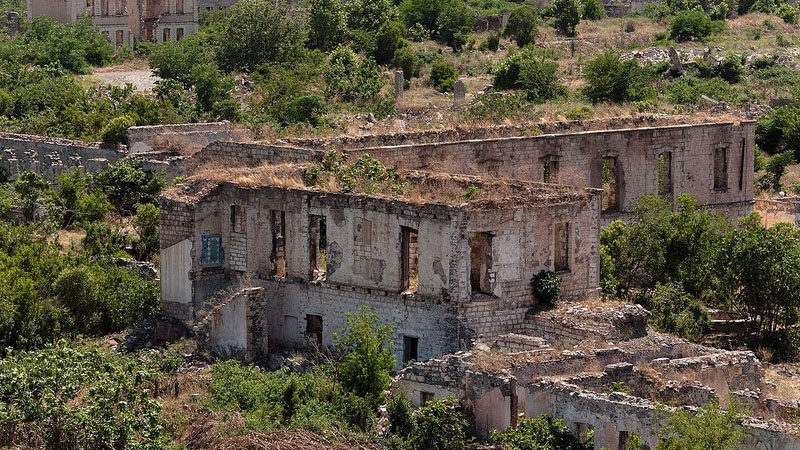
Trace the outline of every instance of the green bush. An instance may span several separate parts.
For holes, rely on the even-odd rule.
[[[403,71],[405,87],[408,87],[412,78],[419,77],[423,62],[418,52],[409,46],[399,48],[395,53],[391,63],[392,67],[400,69]]]
[[[457,401],[451,397],[435,398],[418,409],[414,416],[414,426],[409,438],[412,448],[419,450],[461,450],[469,440],[467,433],[468,422]]]
[[[104,144],[110,146],[118,146],[116,145],[127,143],[127,129],[136,125],[135,119],[130,116],[120,116],[112,119],[104,126],[101,132],[101,139]]]
[[[345,3],[348,25],[349,29],[358,29],[373,33],[377,31],[388,23],[397,20],[396,8],[394,8],[392,0],[351,0]]]
[[[326,84],[326,96],[330,98],[337,97],[345,101],[367,100],[375,97],[381,88],[382,82],[378,68],[374,60],[369,58],[359,62],[358,58],[350,47],[340,46],[331,53],[329,66],[324,73]]]
[[[582,17],[589,20],[597,20],[605,17],[606,13],[601,1],[599,0],[583,0],[582,3],[583,8],[583,12]]]
[[[194,88],[197,100],[197,107],[202,112],[215,114],[215,117],[218,113],[221,119],[235,119],[238,114],[238,106],[232,98],[232,92],[235,87],[235,81],[232,77],[223,75],[217,67],[211,64],[201,64],[192,68],[189,77]],[[227,111],[232,107],[235,111]],[[233,105],[229,104],[233,101]]]
[[[443,8],[438,15],[436,21],[437,31],[436,35],[439,42],[447,45],[451,47],[456,51],[461,51],[466,41],[466,35],[470,33],[474,29],[475,15],[474,10],[461,1],[450,1],[445,3]]]
[[[743,448],[746,431],[742,425],[743,411],[741,405],[734,401],[730,402],[725,411],[721,411],[718,402],[712,401],[701,406],[695,413],[682,408],[677,408],[669,413],[665,413],[665,424],[659,431],[660,442],[656,445],[655,450],[678,450],[693,449],[716,450],[735,450]]]
[[[310,0],[310,8],[308,23],[309,30],[307,40],[309,47],[327,51],[334,49],[339,45],[344,42],[347,30],[347,18],[344,4],[340,1],[336,0]]]
[[[153,204],[147,203],[137,205],[136,212],[131,223],[139,236],[133,244],[134,255],[138,260],[147,261],[154,257],[159,252],[160,244],[160,236],[159,232],[160,214],[158,207]]]
[[[506,26],[503,32],[503,35],[512,39],[516,42],[519,47],[524,47],[530,43],[534,42],[536,36],[538,32],[537,26],[538,24],[538,15],[535,9],[529,5],[522,5],[513,10],[510,15]],[[494,51],[498,48],[495,47]]]
[[[228,18],[223,22],[216,55],[220,66],[226,70],[240,70],[248,72],[265,63],[285,63],[295,60],[300,56],[304,38],[304,27],[300,25],[298,15],[289,13],[288,6],[281,2],[276,3],[271,0],[240,0],[228,9]]]
[[[670,37],[678,42],[682,42],[692,40],[702,40],[709,36],[712,32],[712,19],[701,9],[679,11],[671,22],[670,31]]]
[[[540,103],[558,97],[563,96],[566,92],[566,88],[558,82],[558,66],[556,62],[548,58],[547,54],[538,50],[527,49],[514,54],[500,62],[494,69],[494,86],[498,89],[525,89],[528,101]]]
[[[724,101],[731,104],[741,104],[744,100],[742,93],[723,79],[717,77],[709,79],[703,79],[690,76],[685,76],[674,80],[667,85],[666,90],[667,97],[671,102],[681,104],[696,104],[700,102],[703,95],[719,101]]]
[[[365,308],[361,308],[356,314],[347,313],[347,323],[343,332],[334,335],[336,346],[341,355],[341,360],[339,364],[339,379],[344,388],[362,397],[379,398],[389,386],[391,380],[390,373],[394,368],[396,364],[393,348],[394,328],[390,325],[380,323],[377,315]]]
[[[554,24],[557,30],[562,34],[568,36],[576,36],[576,27],[580,21],[581,13],[581,8],[578,0],[554,0],[552,6],[552,14],[554,18]]]
[[[798,8],[789,3],[782,3],[779,7],[776,14],[779,17],[786,23],[791,24],[797,24],[798,20]]]
[[[160,404],[149,394],[157,377],[154,372],[138,363],[135,359],[99,350],[73,348],[62,341],[35,352],[17,352],[0,360],[0,394],[4,407],[0,414],[0,420],[8,429],[26,430],[26,433],[0,437],[0,446],[23,446],[29,448],[131,448],[154,449],[168,447],[166,423],[161,416]]]
[[[388,22],[381,26],[376,35],[376,48],[373,56],[378,64],[383,65],[390,63],[395,56],[397,50],[401,48],[404,44],[403,37],[404,30],[399,22],[393,21]]]
[[[756,122],[755,140],[760,149],[769,154],[774,154],[782,152],[786,150],[792,150],[796,156],[800,156],[800,123],[800,106],[794,105],[787,105],[773,109],[765,116]]]
[[[650,324],[659,331],[673,333],[688,339],[697,340],[703,337],[710,329],[710,318],[706,309],[700,302],[687,294],[679,284],[673,283],[657,284],[654,290],[648,294],[648,305],[652,314]]]
[[[286,103],[281,118],[282,125],[289,125],[301,123],[307,123],[313,126],[319,125],[322,117],[326,112],[327,107],[323,99],[316,94],[300,95]]]
[[[500,36],[495,33],[491,33],[487,39],[486,44],[486,48],[491,51],[495,52],[499,49],[500,41]]]
[[[716,72],[719,77],[730,83],[737,83],[743,79],[745,73],[745,69],[743,63],[743,58],[739,55],[729,52],[718,66]]]
[[[148,203],[156,204],[158,196],[166,184],[162,174],[151,175],[142,170],[141,164],[127,159],[123,159],[92,175],[90,184],[95,188],[105,193],[112,205],[122,214],[131,214],[135,211],[137,204]]]
[[[12,95],[8,91],[4,89],[0,89],[0,116],[6,116],[12,112],[14,107],[14,99]]]
[[[546,307],[551,307],[555,305],[559,298],[561,290],[561,281],[558,275],[551,271],[542,270],[531,278],[530,285],[533,295],[538,303]]]
[[[441,92],[447,92],[452,91],[455,83],[458,79],[458,73],[455,66],[443,60],[437,60],[432,64],[430,79],[435,89]]]
[[[581,443],[572,433],[571,429],[567,426],[563,419],[552,419],[545,415],[532,418],[522,418],[516,426],[509,427],[504,433],[493,429],[491,436],[492,441],[500,448],[504,450],[542,450],[546,449],[563,450],[589,450],[594,448],[592,442]]]
[[[194,34],[177,41],[167,41],[158,44],[154,44],[148,54],[148,62],[155,75],[165,80],[174,80],[180,82],[186,89],[191,86],[190,74],[195,66],[203,64],[210,64],[214,62],[214,56],[211,43],[200,34]]]
[[[611,52],[607,52],[598,56],[587,64],[584,70],[584,77],[588,83],[583,90],[584,95],[594,103],[605,101],[619,102],[643,100],[653,95],[652,82],[653,76],[647,69],[642,67],[634,60],[621,61],[618,54]]]
[[[400,14],[407,27],[412,30],[418,28],[425,31],[427,35],[437,37],[439,23],[438,19],[440,14],[446,9],[453,5],[460,6],[458,0],[402,0],[399,6]],[[418,30],[415,34],[419,34]]]
[[[413,428],[413,419],[411,405],[410,401],[403,395],[394,395],[390,397],[387,406],[387,412],[389,423],[389,429],[390,433],[405,437],[409,435]]]
[[[781,329],[767,335],[765,340],[771,344],[772,356],[770,362],[777,363],[791,362],[794,363],[800,360],[800,331],[796,325],[792,327]]]

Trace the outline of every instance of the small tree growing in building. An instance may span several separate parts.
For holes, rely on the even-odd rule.
[[[344,387],[357,395],[377,399],[389,386],[391,380],[390,372],[395,366],[395,359],[392,338],[395,334],[392,326],[388,324],[381,324],[377,315],[368,308],[362,306],[356,314],[347,313],[347,320],[345,328],[341,334],[334,332],[334,338],[338,351],[342,354],[338,369],[338,378]]]
[[[542,270],[540,272],[533,276],[530,282],[533,295],[539,303],[548,307],[554,306],[560,295],[560,278],[554,272]]]

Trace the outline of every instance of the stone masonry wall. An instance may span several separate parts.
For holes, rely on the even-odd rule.
[[[0,179],[5,178],[14,181],[22,171],[31,171],[39,173],[49,180],[54,180],[56,175],[65,171],[71,171],[79,168],[89,172],[93,172],[101,170],[125,155],[125,150],[120,150],[100,147],[98,143],[87,143],[62,139],[28,135],[0,133]]]
[[[530,181],[544,181],[544,158],[558,160],[556,183],[602,188],[603,157],[616,157],[620,183],[620,211],[631,211],[640,195],[658,192],[659,180],[659,154],[671,152],[672,192],[673,202],[681,193],[690,193],[700,204],[721,206],[741,204],[751,208],[753,196],[753,161],[754,125],[751,121],[738,124],[723,123],[583,132],[571,134],[505,138],[364,148],[348,151],[353,159],[366,152],[388,164],[402,168],[473,174],[486,174]],[[726,187],[719,189],[714,188],[714,155],[716,149],[725,149],[727,170]]]
[[[788,223],[800,228],[800,198],[795,197],[780,199],[755,199],[755,209],[761,216],[764,226],[770,227],[778,223]]]
[[[324,151],[306,149],[297,147],[269,145],[265,144],[228,142],[217,141],[210,144],[195,154],[192,159],[190,165],[194,167],[202,167],[212,162],[217,167],[255,167],[266,163],[275,164],[319,161],[324,155]]]
[[[157,151],[171,151],[183,154],[193,154],[213,142],[220,141],[230,141],[247,139],[249,134],[243,130],[233,128],[229,122],[213,122],[211,123],[193,123],[132,127],[128,129],[128,146],[131,154],[136,154]]]

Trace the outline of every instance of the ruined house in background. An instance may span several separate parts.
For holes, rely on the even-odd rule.
[[[27,13],[29,19],[44,16],[63,23],[72,23],[87,16],[115,46],[127,45],[132,47],[135,40],[145,40],[159,42],[180,39],[197,31],[199,20],[197,0],[27,0]]]

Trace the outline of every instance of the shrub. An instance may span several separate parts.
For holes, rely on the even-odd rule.
[[[397,16],[396,11],[391,0],[351,0],[345,3],[348,27],[352,29],[364,30],[373,33],[377,31],[385,25],[396,20]]]
[[[705,404],[694,413],[678,407],[672,412],[666,414],[665,425],[659,431],[660,442],[656,445],[656,450],[675,450],[694,449],[717,450],[734,450],[742,448],[745,435],[745,431],[741,424],[743,414],[741,405],[735,401],[729,402],[726,411],[721,411],[717,402],[713,401]]]
[[[582,0],[583,11],[582,18],[590,20],[597,20],[605,17],[606,13],[601,1],[599,0]]]
[[[327,108],[323,99],[316,94],[300,95],[286,103],[281,119],[282,125],[289,125],[301,123],[307,123],[313,126],[319,125],[321,118],[325,113]]]
[[[559,298],[561,289],[561,281],[558,275],[551,271],[540,270],[540,272],[533,276],[530,282],[532,293],[537,302],[547,307],[553,307]]]
[[[403,30],[402,25],[397,21],[388,22],[381,26],[376,35],[376,48],[373,55],[377,63],[383,65],[388,64],[394,57],[397,51],[403,44]]]
[[[558,82],[558,65],[541,52],[527,49],[511,56],[500,62],[494,69],[494,86],[499,89],[525,89],[528,101],[541,102],[561,96],[566,93],[566,88]]]
[[[190,75],[190,79],[196,95],[198,109],[203,112],[210,113],[223,110],[222,106],[232,100],[231,92],[235,86],[235,80],[229,76],[224,76],[216,66],[209,64],[201,64],[192,68]],[[236,115],[239,113],[233,112],[225,112],[225,115]]]
[[[800,358],[800,329],[796,326],[782,329],[769,334],[765,341],[770,343],[772,353],[771,362],[775,363],[792,362],[797,362]]]
[[[14,99],[12,95],[8,91],[4,89],[0,89],[0,116],[5,116],[9,114],[13,110],[14,104]]]
[[[310,0],[310,8],[308,23],[309,31],[307,40],[309,47],[319,49],[325,51],[330,50],[336,47],[344,41],[347,29],[347,19],[344,5],[341,1],[335,0]]]
[[[96,173],[91,178],[91,186],[105,193],[112,205],[122,214],[130,214],[134,212],[137,204],[144,203],[156,204],[158,194],[167,185],[161,174],[151,175],[143,171],[140,163],[125,159],[119,161]]]
[[[742,80],[745,72],[741,56],[733,53],[728,53],[716,69],[716,72],[721,78],[730,83],[737,83]]]
[[[756,143],[760,149],[769,154],[774,154],[782,152],[786,150],[792,150],[797,158],[800,154],[800,107],[793,105],[787,105],[776,108],[771,111],[764,117],[758,120],[756,124],[755,137]]]
[[[158,253],[160,244],[159,223],[160,212],[157,206],[149,203],[137,205],[136,213],[132,220],[132,224],[138,234],[138,238],[133,245],[135,256],[138,260],[149,260]]]
[[[398,68],[403,71],[405,85],[408,87],[411,79],[415,77],[419,77],[423,62],[418,52],[409,46],[405,46],[397,50],[392,61],[392,67]]]
[[[390,433],[402,436],[407,436],[411,433],[413,426],[413,420],[411,404],[407,398],[403,395],[393,395],[389,400],[387,407],[387,411],[389,423],[389,429]]]
[[[451,47],[456,51],[460,51],[466,42],[466,35],[470,33],[474,27],[475,13],[471,8],[464,3],[459,1],[450,1],[445,3],[436,20],[437,32],[438,41]]]
[[[682,10],[675,16],[671,23],[670,30],[670,37],[678,42],[693,40],[701,40],[709,36],[712,31],[712,20],[702,9]]]
[[[594,111],[591,107],[585,105],[577,106],[573,108],[564,115],[569,120],[583,120],[591,118],[594,114]]]
[[[228,9],[228,17],[222,25],[217,52],[217,58],[222,68],[229,70],[251,71],[263,63],[283,63],[297,59],[301,52],[304,38],[304,27],[298,22],[299,18],[296,14],[290,14],[284,3],[270,0],[241,0]]]
[[[360,308],[357,314],[347,313],[347,324],[342,333],[334,335],[337,348],[342,355],[339,367],[339,380],[345,388],[363,397],[379,398],[390,385],[390,373],[396,365],[392,339],[395,331],[390,324],[380,324],[378,316],[366,308]]]
[[[457,401],[451,397],[433,399],[417,410],[414,416],[414,426],[409,439],[413,448],[420,450],[462,450],[468,441],[467,432],[468,422]]]
[[[593,448],[593,443],[582,444],[573,435],[571,430],[562,419],[552,419],[545,415],[533,418],[522,418],[516,426],[509,427],[504,433],[493,429],[491,436],[492,441],[500,448],[507,450],[529,450],[548,449],[571,450],[587,450]]]
[[[511,12],[506,26],[503,32],[504,36],[509,37],[515,41],[519,47],[524,47],[530,43],[534,42],[537,33],[538,15],[535,9],[529,5],[524,5],[518,7]]]
[[[796,162],[793,152],[787,150],[771,157],[766,164],[765,168],[767,179],[769,182],[772,189],[777,192],[783,190],[781,180],[786,171],[786,167]]]
[[[201,35],[194,34],[177,41],[168,41],[154,45],[148,55],[148,62],[155,75],[165,80],[174,80],[180,82],[185,88],[189,88],[191,84],[190,75],[193,68],[198,65],[213,63],[214,54],[209,44]]]
[[[382,83],[377,65],[371,57],[360,62],[351,48],[340,46],[331,53],[330,64],[324,73],[326,84],[326,94],[327,98],[337,97],[345,101],[365,100],[374,98],[379,91]]]
[[[451,64],[442,60],[437,60],[432,64],[430,79],[435,89],[441,92],[447,92],[452,91],[455,83],[458,79],[458,73],[455,67]]]
[[[736,88],[720,78],[716,77],[709,79],[702,79],[690,76],[685,76],[674,80],[667,85],[666,90],[666,94],[670,101],[681,104],[696,104],[700,102],[702,96],[704,95],[716,100],[723,101],[733,104],[740,104],[743,100],[743,96]]]
[[[486,44],[486,48],[492,52],[496,52],[499,48],[500,40],[500,36],[495,33],[491,33],[487,39]]]
[[[685,338],[696,340],[705,335],[710,330],[710,319],[707,311],[701,303],[687,294],[679,284],[673,283],[657,284],[655,288],[648,296],[649,305],[651,313],[650,324],[659,331],[674,333]]]
[[[586,65],[583,73],[587,83],[583,90],[584,95],[594,103],[605,101],[620,102],[642,100],[650,95],[652,76],[646,69],[641,67],[635,60],[620,61],[618,53],[607,52],[600,55]]]
[[[559,32],[567,36],[576,36],[576,28],[580,20],[581,14],[579,0],[554,0],[552,6],[552,12],[554,19],[554,25]]]
[[[782,19],[785,23],[792,24],[797,24],[798,20],[798,8],[789,3],[782,3],[778,9],[776,15]]]
[[[452,0],[402,0],[399,6],[400,14],[407,27],[410,29],[420,28],[425,30],[428,34],[433,35],[438,32],[438,18],[440,13],[446,8],[458,1]]]
[[[135,119],[129,116],[119,116],[110,120],[103,128],[101,132],[101,139],[104,144],[110,146],[116,146],[120,144],[127,143],[127,129],[136,125]]]

